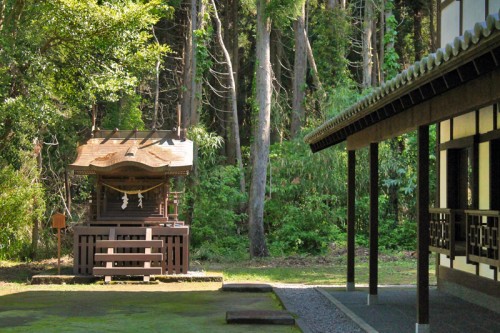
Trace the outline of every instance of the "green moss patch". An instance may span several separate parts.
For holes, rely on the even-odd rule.
[[[299,328],[293,327],[250,325],[231,326],[225,323],[225,315],[227,310],[281,310],[280,305],[271,293],[231,293],[216,291],[171,292],[131,292],[109,291],[26,291],[0,297],[0,332],[145,332],[243,332],[299,332]]]

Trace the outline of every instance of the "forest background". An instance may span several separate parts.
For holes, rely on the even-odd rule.
[[[76,147],[90,136],[92,129],[162,129],[187,128],[189,138],[195,142],[195,168],[187,179],[173,182],[178,190],[184,191],[182,217],[191,227],[192,256],[201,259],[236,259],[266,255],[325,254],[331,246],[342,247],[346,243],[347,153],[342,144],[313,155],[302,137],[327,119],[334,116],[379,85],[436,48],[437,0],[107,0],[3,0],[0,8],[0,259],[34,259],[53,256],[56,241],[50,218],[56,212],[66,213],[69,226],[64,235],[67,253],[71,252],[72,226],[86,219],[93,178],[68,174],[66,167],[76,158]],[[389,250],[415,249],[416,134],[411,133],[382,143],[380,147],[380,247]],[[368,244],[368,151],[358,150],[356,176],[356,242],[360,247]],[[182,125],[177,123],[177,105],[181,105]],[[431,188],[434,184],[435,169],[431,166]],[[435,135],[431,130],[431,145]]]

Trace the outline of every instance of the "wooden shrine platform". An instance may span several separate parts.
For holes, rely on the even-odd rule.
[[[104,276],[123,275],[141,275],[145,276],[163,274],[186,274],[189,266],[189,227],[185,226],[168,227],[170,226],[129,227],[95,226],[79,226],[74,228],[74,261],[73,272],[77,275],[100,275]]]

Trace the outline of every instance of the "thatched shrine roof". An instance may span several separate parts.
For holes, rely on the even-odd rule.
[[[95,131],[93,136],[84,144],[78,147],[76,160],[68,167],[78,174],[145,174],[186,175],[191,170],[193,161],[193,141],[179,138],[175,132],[169,131],[115,131]]]

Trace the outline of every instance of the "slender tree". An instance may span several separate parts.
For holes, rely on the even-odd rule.
[[[291,126],[291,138],[295,138],[300,132],[305,116],[305,104],[304,106],[307,63],[306,33],[305,26],[305,2],[301,9],[301,14],[299,15],[294,23],[295,39],[295,53],[294,68],[293,91],[292,115]]]
[[[363,72],[362,87],[367,88],[371,86],[372,82],[372,69],[373,65],[372,52],[372,44],[373,22],[373,0],[365,0],[364,5],[364,10],[363,33],[362,40]]]
[[[265,239],[263,218],[267,172],[267,165],[269,157],[270,131],[271,98],[272,94],[271,83],[270,44],[271,21],[266,12],[266,7],[270,0],[257,0],[257,47],[256,89],[258,110],[256,122],[254,126],[254,141],[252,147],[252,172],[249,201],[249,223],[250,255],[253,257],[261,257],[269,255]]]
[[[212,4],[217,31],[217,39],[220,46],[223,52],[225,60],[225,63],[228,69],[228,76],[230,85],[229,88],[231,96],[232,124],[233,133],[235,140],[234,140],[236,155],[237,164],[240,171],[240,190],[243,194],[245,191],[245,179],[241,152],[239,128],[237,104],[237,100],[236,87],[232,63],[230,55],[224,43],[222,35],[222,26],[219,17],[216,5],[215,0],[212,0]]]

